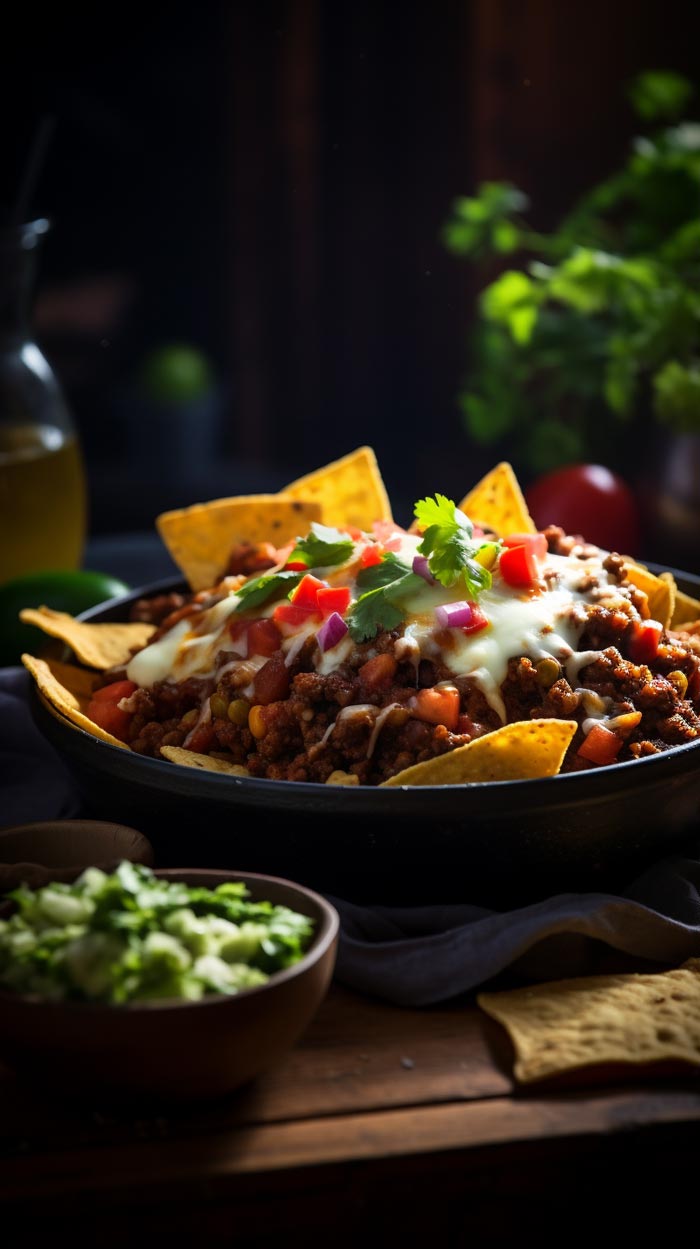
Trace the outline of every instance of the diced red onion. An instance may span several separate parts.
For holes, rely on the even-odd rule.
[[[424,556],[416,554],[413,559],[412,568],[413,572],[424,579],[430,585],[436,585],[437,581],[432,575],[430,571],[428,558]]]
[[[323,624],[318,631],[316,636],[320,649],[324,652],[335,646],[348,631],[347,625],[339,613],[333,612]]]
[[[472,623],[473,613],[471,605],[465,601],[460,601],[441,605],[435,608],[435,616],[440,625],[447,628],[468,626]]]

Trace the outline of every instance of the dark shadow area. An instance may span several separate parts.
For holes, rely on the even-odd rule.
[[[490,465],[489,450],[470,445],[455,401],[467,367],[466,342],[476,288],[473,272],[447,251],[440,236],[453,200],[486,179],[509,179],[529,192],[535,224],[547,229],[585,187],[614,168],[635,129],[622,84],[642,68],[674,68],[697,79],[700,15],[685,4],[556,4],[554,0],[441,0],[436,4],[334,6],[318,0],[189,4],[176,0],[167,5],[123,5],[108,16],[83,3],[13,14],[4,33],[0,82],[4,115],[1,198],[9,214],[40,118],[54,118],[53,136],[30,210],[53,221],[42,253],[35,314],[36,334],[64,386],[88,456],[93,532],[149,528],[156,511],[227,493],[268,490],[367,441],[375,447],[399,520],[408,519],[413,498],[437,488],[459,496]]]

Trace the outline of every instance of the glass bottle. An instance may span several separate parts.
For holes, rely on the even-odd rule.
[[[81,452],[73,421],[53,371],[33,339],[30,327],[30,307],[39,245],[50,225],[44,218],[0,231],[0,584],[23,574],[52,569],[74,569],[80,566],[86,529],[86,490]]]

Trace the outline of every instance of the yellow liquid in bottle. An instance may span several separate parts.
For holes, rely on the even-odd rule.
[[[51,569],[78,568],[81,561],[86,528],[86,496],[83,465],[77,441],[56,427],[48,425],[0,425],[0,584],[27,573]]]

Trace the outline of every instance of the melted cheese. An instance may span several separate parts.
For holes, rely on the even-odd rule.
[[[602,567],[605,552],[586,557],[547,555],[540,563],[541,589],[516,591],[495,574],[492,587],[479,596],[479,606],[489,622],[487,627],[471,635],[458,628],[443,629],[435,618],[435,607],[465,598],[463,582],[451,590],[425,583],[399,604],[405,613],[404,632],[394,648],[397,658],[410,661],[417,672],[422,657],[441,662],[453,677],[468,677],[480,688],[491,707],[505,720],[505,709],[500,691],[511,658],[528,657],[535,663],[550,657],[562,666],[572,687],[576,685],[580,669],[597,658],[600,652],[577,650],[591,604],[623,605],[626,612],[636,615],[624,587],[618,587]],[[163,638],[147,647],[130,661],[126,674],[141,687],[165,680],[181,681],[191,676],[213,676],[222,653],[233,649],[228,624],[240,601],[234,589],[209,609],[176,624]],[[355,645],[349,634],[327,652],[315,649],[312,661],[319,673],[326,676],[351,657]],[[309,620],[281,642],[287,666],[293,662],[307,638],[318,632],[318,621]],[[359,570],[357,546],[351,559],[341,567],[328,570],[328,581],[349,586],[354,600],[361,592],[354,579]],[[410,568],[421,539],[415,534],[396,535],[397,557]],[[270,617],[277,601],[270,601],[254,614]],[[264,657],[250,656],[254,668],[265,662]],[[597,580],[592,589],[583,589],[591,576]]]

